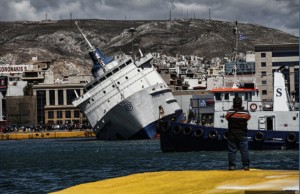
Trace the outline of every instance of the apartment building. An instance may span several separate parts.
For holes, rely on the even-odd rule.
[[[267,44],[263,45],[255,45],[255,62],[256,80],[258,85],[259,91],[262,95],[262,99],[266,101],[273,99],[273,72],[280,68],[280,67],[284,66],[286,67],[283,72],[287,81],[287,86],[291,99],[291,100],[295,100],[299,103],[299,44]]]

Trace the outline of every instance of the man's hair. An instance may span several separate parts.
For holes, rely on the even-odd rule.
[[[233,100],[233,108],[241,108],[242,106],[242,99],[239,97],[235,97]]]

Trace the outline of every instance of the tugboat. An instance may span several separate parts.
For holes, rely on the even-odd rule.
[[[84,93],[80,97],[75,91],[77,98],[72,102],[74,106],[80,108],[87,118],[95,132],[98,139],[103,140],[117,140],[140,139],[152,139],[156,137],[158,121],[162,120],[167,121],[182,115],[182,111],[179,106],[170,89],[158,73],[155,68],[151,63],[152,55],[148,54],[144,57],[140,50],[141,58],[135,61],[130,57],[125,55],[115,58],[105,56],[98,48],[93,47],[78,25],[75,23],[90,48],[89,54],[93,62],[92,73],[94,79],[84,87]]]
[[[214,94],[215,108],[213,126],[205,126],[194,124],[170,122],[172,123],[162,123],[161,128],[162,132],[160,138],[162,152],[180,151],[227,150],[227,131],[228,123],[225,117],[227,110],[231,108],[233,103],[233,98],[237,96],[242,99],[244,108],[250,112],[251,118],[248,122],[248,133],[249,149],[263,150],[270,149],[299,149],[299,111],[295,111],[292,103],[290,102],[288,93],[285,84],[284,74],[280,71],[284,68],[280,67],[274,74],[274,92],[272,104],[262,101],[257,88],[255,87],[254,83],[248,83],[238,86],[234,83],[234,87],[228,88],[217,88],[210,90]]]
[[[248,133],[249,149],[265,150],[268,149],[299,149],[299,111],[295,111],[294,107],[290,100],[283,73],[284,66],[280,67],[274,74],[274,92],[272,104],[261,100],[260,93],[254,83],[243,83],[237,84],[236,79],[237,65],[235,65],[233,70],[234,74],[234,81],[233,86],[229,88],[221,87],[212,89],[211,92],[214,96],[214,117],[213,126],[200,125],[196,124],[173,122],[162,122],[160,126],[161,133],[160,138],[161,149],[163,152],[186,151],[214,151],[227,149],[228,129],[228,123],[225,117],[228,110],[232,107],[234,97],[240,97],[243,101],[243,107],[250,112],[251,118],[248,122]],[[236,34],[235,59],[237,55],[237,42],[238,37],[237,22],[234,31]]]

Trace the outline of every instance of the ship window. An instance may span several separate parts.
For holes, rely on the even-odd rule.
[[[99,80],[99,82],[101,82],[105,80],[105,77],[101,77]]]
[[[91,89],[93,86],[91,85],[87,86],[86,89],[87,91]]]
[[[112,85],[113,88],[115,88],[115,85]]]
[[[130,60],[126,62],[126,65],[128,65],[133,61]]]
[[[229,93],[225,93],[225,100],[229,100]]]
[[[245,101],[252,101],[252,97],[251,92],[246,92],[245,95]]]
[[[125,78],[128,79],[127,75]]]
[[[216,100],[221,100],[221,93],[215,93],[215,96]]]
[[[122,64],[119,68],[121,69],[125,67],[125,64]]]
[[[112,72],[109,72],[106,76],[106,78],[110,77],[112,74]]]
[[[93,84],[93,86],[95,86],[99,84],[100,82],[99,81],[95,81]]]
[[[140,69],[136,70],[139,72],[140,72]]]
[[[117,83],[118,84],[120,84],[119,80]]]
[[[119,69],[117,68],[113,70],[113,73],[115,73],[119,71]]]
[[[104,94],[106,94],[106,91],[103,91]]]

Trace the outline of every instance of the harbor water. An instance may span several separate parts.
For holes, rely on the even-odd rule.
[[[60,190],[83,183],[91,182],[138,173],[159,171],[210,170],[227,169],[227,151],[209,152],[204,151],[198,152],[166,153],[161,153],[159,140],[119,141],[98,141],[93,138],[89,139],[84,139],[41,139],[0,141],[0,193],[47,193]],[[291,150],[257,151],[250,150],[251,168],[277,170],[299,170],[299,152]],[[240,155],[238,154],[239,169],[241,168]]]

